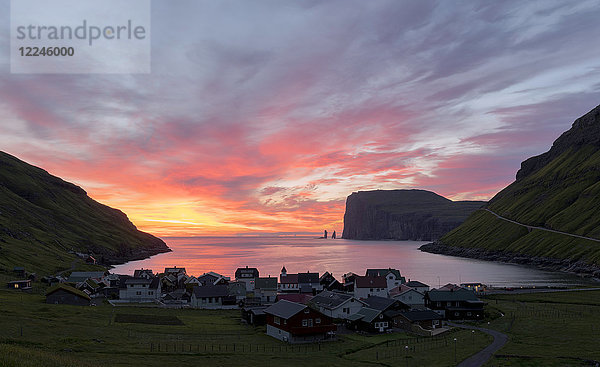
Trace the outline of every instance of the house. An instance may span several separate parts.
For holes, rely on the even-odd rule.
[[[179,268],[176,266],[169,268],[165,268],[164,273],[165,277],[167,275],[173,275],[176,277],[180,274],[187,274],[186,269],[184,268]]]
[[[299,292],[298,274],[287,274],[287,271],[284,265],[281,271],[279,284],[278,288],[279,292],[287,293],[292,292]]]
[[[88,255],[85,260],[86,263],[95,265],[96,264],[96,260],[93,256],[89,255]]]
[[[323,290],[323,286],[320,284],[319,277],[319,273],[305,272],[307,273],[298,273],[298,286],[301,293],[308,293],[315,294]]]
[[[399,286],[394,288],[389,292],[389,297],[399,301],[413,308],[424,308],[424,294],[408,286],[404,285]]]
[[[190,304],[195,308],[209,309],[232,308],[236,308],[236,299],[235,295],[231,296],[228,289],[227,285],[221,285],[206,285],[193,287]]]
[[[14,275],[18,277],[25,277],[26,273],[25,268],[21,266],[16,266],[18,267],[14,267],[13,270]]]
[[[462,288],[476,292],[483,292],[487,289],[486,285],[481,283],[476,282],[474,283],[461,283],[460,285]]]
[[[379,276],[356,276],[354,279],[354,296],[359,299],[366,298],[370,296],[375,296],[388,297],[387,282],[386,277]]]
[[[265,325],[266,323],[266,315],[264,311],[268,306],[248,306],[241,309],[242,320],[244,320],[247,324],[256,326]]]
[[[59,276],[43,276],[41,280],[42,283],[45,283],[51,286],[59,283],[63,283],[65,280],[65,279]]]
[[[134,275],[132,275],[136,278],[144,278],[151,279],[155,277],[155,275],[151,269],[145,269],[141,268],[143,269],[138,269],[134,270]],[[184,271],[186,270],[184,269],[183,269]]]
[[[347,327],[352,330],[358,330],[368,332],[382,333],[392,328],[393,324],[393,320],[389,315],[389,314],[381,310],[374,309],[367,307],[362,307],[358,312],[347,317]]]
[[[431,310],[413,310],[409,311],[404,311],[391,314],[394,326],[423,335],[432,335],[429,332],[437,328],[441,328],[443,324],[442,316]]]
[[[365,276],[380,277],[385,277],[387,284],[387,289],[388,291],[395,287],[405,283],[406,282],[405,277],[401,276],[400,272],[396,269],[389,268],[387,269],[367,269]]]
[[[188,304],[191,300],[191,295],[184,289],[177,289],[173,291],[164,295],[162,298],[163,303],[168,304]]]
[[[338,281],[331,273],[327,272],[326,272],[319,278],[319,282],[324,290],[328,290],[332,291],[335,290],[342,291],[345,289],[344,288],[343,284]]]
[[[309,305],[323,314],[335,319],[346,319],[348,316],[358,312],[363,306],[368,305],[364,302],[357,299],[351,294],[333,291],[324,290],[309,301]]]
[[[261,298],[261,302],[265,303],[269,303],[274,302],[277,295],[277,277],[257,277],[255,283],[255,287],[254,292],[255,296]]]
[[[189,276],[186,281],[185,279],[184,285],[185,289],[189,290],[191,292],[194,286],[200,286],[201,284],[199,280],[194,276]]]
[[[344,291],[349,292],[353,292],[354,290],[354,285],[355,279],[358,275],[352,272],[348,272],[342,276],[342,282],[344,289]]]
[[[84,292],[89,295],[93,295],[97,293],[99,291],[105,286],[104,283],[99,283],[89,278],[85,280],[85,281],[77,283],[75,287],[77,289]]]
[[[448,290],[439,290],[433,289],[425,294],[425,306],[433,310],[441,315],[447,320],[460,320],[464,319],[475,320],[484,318],[484,303],[478,299],[473,291],[468,290],[461,288]]]
[[[247,283],[240,281],[234,281],[236,282],[231,282],[227,285],[229,293],[229,295],[235,296],[238,303],[243,301],[246,299],[247,293],[247,288],[246,290]]]
[[[213,272],[208,272],[196,278],[201,285],[216,285],[220,284],[223,285],[228,283],[230,279],[229,277],[226,277],[217,273]]]
[[[366,307],[367,307],[385,312],[386,311],[409,311],[410,307],[397,300],[389,298],[376,296],[370,296],[362,300],[367,304]]]
[[[171,274],[163,276],[164,277],[160,278],[161,286],[163,292],[171,292],[178,288],[177,275]]]
[[[312,309],[305,305],[284,300],[281,300],[265,309],[267,328],[267,335],[289,343],[295,343],[312,342],[335,339],[334,338],[337,327],[333,322],[332,318]]]
[[[455,284],[449,283],[437,289],[439,291],[449,291],[458,290],[463,288]]]
[[[302,293],[285,293],[283,294],[278,294],[276,297],[276,301],[283,300],[304,304],[308,304],[310,300],[314,297],[310,294]]]
[[[46,293],[46,303],[51,304],[58,304],[79,305],[86,306],[90,305],[91,299],[87,294],[68,285],[61,283],[49,289]]]
[[[246,289],[250,292],[254,290],[254,285],[255,279],[259,277],[259,272],[257,268],[250,268],[247,266],[244,268],[237,268],[235,272],[235,281],[242,282],[246,283]]]
[[[428,291],[430,290],[430,287],[428,285],[418,281],[410,280],[405,284],[405,285],[423,294]]]
[[[67,277],[67,282],[70,283],[75,284],[86,281],[87,279],[91,279],[95,281],[96,282],[103,282],[105,277],[105,272],[101,271],[97,271],[93,272],[72,272],[68,278]]]
[[[27,290],[31,289],[31,281],[32,280],[29,279],[25,280],[16,280],[7,282],[7,288],[12,289],[23,290]]]
[[[120,278],[119,275],[115,274],[110,274],[106,276],[105,275],[104,281],[108,287],[118,287]]]
[[[119,290],[119,298],[124,301],[131,302],[152,302],[158,300],[161,294],[161,283],[159,277],[155,277],[151,279],[130,277],[125,280]]]

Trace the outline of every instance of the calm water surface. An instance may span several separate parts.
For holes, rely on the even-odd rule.
[[[210,271],[233,277],[236,268],[247,266],[258,268],[261,276],[278,276],[283,265],[291,273],[311,271],[322,273],[326,271],[332,272],[339,280],[344,273],[351,271],[363,275],[367,268],[397,268],[407,278],[424,282],[434,287],[448,283],[479,282],[495,286],[540,286],[549,285],[560,286],[590,284],[587,280],[566,274],[539,270],[524,266],[499,263],[420,252],[417,247],[427,242],[407,241],[368,241],[319,239],[303,237],[178,237],[163,238],[173,252],[157,255],[145,260],[134,261],[116,266],[113,272],[121,274],[132,274],[135,269],[148,268],[161,273],[165,267],[177,266],[186,268],[188,274],[197,275]]]

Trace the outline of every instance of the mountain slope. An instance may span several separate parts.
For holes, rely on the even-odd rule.
[[[8,154],[0,152],[0,269],[11,270],[13,266],[25,266],[27,270],[48,273],[68,268],[75,258],[69,251],[92,253],[107,264],[142,258],[158,253],[170,251],[163,241],[149,234],[139,231],[122,212],[99,203],[88,197],[85,191],[79,187],[49,174],[44,170],[30,165]]]
[[[406,240],[428,240],[437,239],[464,221],[471,213],[485,204],[484,202],[472,201],[461,201],[455,202],[429,191],[421,190],[377,190],[352,193],[347,199],[344,220],[343,238],[350,239],[373,240],[387,239]]]
[[[559,137],[548,152],[523,162],[514,182],[496,195],[486,207],[497,214],[520,223],[537,226],[583,236],[600,239],[600,105],[574,122],[573,127]],[[505,255],[544,258],[549,261],[562,260],[563,267],[578,262],[580,266],[590,265],[594,267],[600,264],[600,242],[592,241],[534,229],[530,231],[523,227],[504,221],[485,211],[477,211],[464,223],[441,239],[439,248],[430,250],[437,252],[451,251],[448,246],[478,250],[479,258],[483,252],[501,253]]]

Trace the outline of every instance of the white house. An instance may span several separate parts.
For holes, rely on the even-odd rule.
[[[244,282],[246,285],[246,290],[250,292],[254,290],[255,285],[255,281],[259,276],[259,272],[257,268],[250,268],[247,266],[244,268],[238,268],[235,273],[235,280],[239,282]]]
[[[430,290],[430,286],[421,282],[413,280],[409,280],[405,285],[423,294]]]
[[[411,309],[420,309],[424,308],[424,294],[413,289],[405,285],[401,285],[392,289],[389,293],[390,298],[397,300],[411,307]]]
[[[124,301],[133,302],[152,302],[159,299],[161,292],[161,287],[159,278],[155,277],[151,279],[145,278],[138,278],[133,277],[126,279],[126,280],[119,290],[119,298]]]
[[[359,311],[366,303],[356,298],[351,294],[333,291],[329,291],[325,290],[314,297],[310,300],[309,304],[316,308],[323,314],[336,319],[345,319]]]
[[[405,277],[401,276],[400,271],[392,268],[386,269],[367,269],[366,276],[378,276],[385,277],[387,285],[387,289],[388,291],[406,282]]]
[[[278,290],[283,293],[296,292],[300,291],[298,279],[298,274],[287,274],[287,271],[284,265],[281,271],[280,278],[278,285]]]
[[[365,299],[370,296],[388,297],[387,282],[385,277],[379,276],[355,276],[354,293],[354,297],[360,299]]]

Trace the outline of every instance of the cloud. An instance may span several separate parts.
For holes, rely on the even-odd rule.
[[[548,149],[554,139],[578,117],[598,104],[600,94],[599,49],[588,42],[600,34],[599,11],[593,0],[566,5],[560,1],[457,3],[434,1],[361,1],[259,2],[154,1],[152,17],[152,75],[9,75],[7,44],[0,53],[0,148],[81,185],[95,198],[124,210],[141,227],[159,234],[174,235],[253,232],[320,232],[324,227],[341,231],[345,197],[353,191],[370,189],[425,188],[456,199],[487,199],[512,181],[521,161]],[[0,23],[9,25],[8,12],[0,12]],[[8,9],[8,0],[0,0],[0,9]]]

